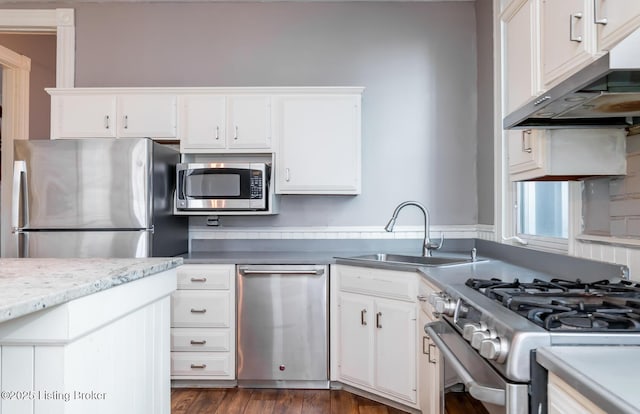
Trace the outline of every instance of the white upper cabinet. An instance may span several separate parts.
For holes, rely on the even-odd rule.
[[[276,98],[276,117],[274,130],[278,143],[278,157],[276,171],[276,192],[282,194],[356,194],[360,193],[361,169],[360,104],[361,98],[360,93],[346,95],[336,95],[326,94],[281,96]]]
[[[197,151],[202,150],[206,151],[212,149],[222,149],[226,148],[226,105],[227,98],[223,95],[188,95],[179,97],[180,124],[178,136],[180,140],[181,151],[185,152],[191,150]]]
[[[238,148],[267,149],[271,148],[271,96],[257,95],[259,96],[233,96],[229,97],[229,112],[227,128],[228,134],[228,148]]]
[[[52,95],[51,139],[64,138],[142,137],[150,137],[156,139],[175,139],[177,134],[177,119],[176,96],[169,94],[143,93],[139,94],[128,93],[122,90],[84,88],[83,89],[50,89],[46,90]]]
[[[269,152],[272,146],[271,117],[271,95],[247,95],[207,94],[193,93],[180,96],[179,108],[180,116],[179,138],[182,152],[187,153],[245,152],[250,151]]]
[[[640,1],[636,0],[593,0],[595,3],[593,21],[597,26],[597,38],[599,50],[608,50],[636,29],[640,27]]]
[[[118,96],[118,115],[117,126],[118,130],[117,135],[120,137],[143,137],[176,139],[177,133],[177,98],[173,95],[145,94],[143,95],[122,95]]]
[[[502,37],[504,96],[504,111],[508,113],[518,108],[532,98],[553,87],[604,54],[608,50],[640,27],[640,1],[636,0],[512,0],[501,10],[500,19]]]
[[[553,85],[555,81],[565,78],[585,63],[591,60],[595,52],[595,42],[594,38],[595,28],[592,22],[593,10],[593,0],[542,0],[541,7],[541,57],[543,69],[542,74],[543,87],[547,89]]]
[[[52,100],[51,129],[52,139],[60,138],[111,137],[116,137],[116,95],[66,95],[57,96],[53,95]]]
[[[520,181],[556,177],[561,180],[591,176],[625,175],[627,171],[625,147],[626,143],[624,129],[554,129],[552,130],[517,130],[507,131],[509,154],[509,169],[511,181]]]
[[[518,0],[511,3],[501,16],[502,34],[504,54],[505,109],[509,112],[513,111],[540,93],[540,61],[538,39],[538,0]]]

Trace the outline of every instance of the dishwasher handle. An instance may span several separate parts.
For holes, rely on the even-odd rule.
[[[256,270],[240,269],[239,272],[243,275],[249,276],[254,275],[308,275],[320,275],[324,274],[324,269],[302,270],[279,270],[275,269],[271,270]]]
[[[491,387],[479,384],[455,355],[447,346],[438,334],[434,328],[443,323],[438,321],[425,324],[424,330],[427,334],[436,345],[441,353],[456,373],[462,380],[471,395],[478,400],[489,403],[501,406],[506,406],[506,394],[505,390]]]

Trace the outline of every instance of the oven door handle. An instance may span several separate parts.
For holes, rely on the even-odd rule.
[[[434,328],[443,322],[432,322],[425,325],[424,330],[430,337],[450,364],[467,388],[470,394],[477,400],[501,406],[506,406],[506,393],[504,389],[494,388],[478,384],[473,377],[440,337]]]

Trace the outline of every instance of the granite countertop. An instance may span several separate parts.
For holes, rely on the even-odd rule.
[[[105,259],[98,257],[89,259],[0,259],[0,322],[16,318],[81,297],[85,296],[164,271],[178,266],[184,262],[182,258]]]
[[[640,413],[640,394],[638,390],[637,376],[640,371],[640,346],[555,346],[538,349],[536,359],[543,367],[552,372],[606,412],[613,413]]]

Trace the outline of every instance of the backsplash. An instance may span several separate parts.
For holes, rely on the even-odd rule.
[[[305,227],[213,227],[191,225],[190,230],[190,240],[199,239],[419,239],[423,238],[423,226],[397,226],[393,232],[385,232],[382,226],[363,226]],[[452,225],[450,226],[431,226],[430,236],[436,240],[440,238],[440,233],[444,234],[445,240],[452,239],[477,238],[487,240],[495,240],[493,225]]]

